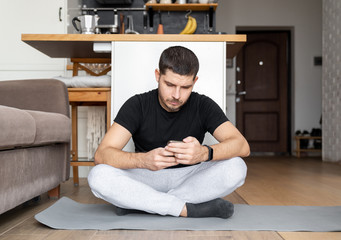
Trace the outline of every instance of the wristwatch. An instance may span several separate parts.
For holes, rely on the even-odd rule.
[[[203,145],[208,148],[208,160],[207,158],[206,163],[207,161],[211,161],[213,158],[213,150],[210,146],[206,145]]]

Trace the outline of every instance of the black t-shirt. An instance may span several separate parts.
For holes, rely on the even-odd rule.
[[[167,112],[160,104],[158,98],[158,90],[156,89],[145,93],[136,95],[126,101],[119,111],[114,121],[128,130],[132,135],[136,152],[146,152],[159,147],[165,147],[169,140],[178,140],[180,141],[189,136],[195,137],[202,144],[206,132],[213,133],[217,127],[228,120],[228,119],[219,106],[211,99],[207,96],[192,92],[187,102],[183,105],[179,111],[175,112]]]

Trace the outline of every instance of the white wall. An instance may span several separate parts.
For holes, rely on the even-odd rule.
[[[313,66],[313,60],[314,56],[322,56],[322,0],[250,0],[220,0],[216,13],[217,31],[220,31],[232,34],[236,32],[236,27],[265,27],[292,28],[292,113],[292,131],[299,129],[306,129],[309,131],[314,127],[320,127],[319,122],[321,114],[321,82],[322,70],[321,66]],[[234,95],[228,93],[227,100],[227,113],[229,118],[235,122],[235,108]],[[235,69],[228,69],[227,74],[227,89],[234,93],[235,85]]]

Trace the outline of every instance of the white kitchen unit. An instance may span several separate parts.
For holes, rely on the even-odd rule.
[[[66,33],[67,0],[52,1],[38,0],[31,1],[19,0],[1,0],[0,6],[2,10],[0,16],[1,27],[0,52],[0,80],[26,79],[35,78],[50,78],[55,76],[64,74],[66,64],[65,59],[57,59],[51,58],[43,53],[35,50],[24,42],[21,41],[21,33],[32,33],[36,32],[61,34]]]
[[[222,109],[225,113],[226,97],[226,80],[226,46],[225,42],[131,42],[124,41],[120,42],[112,42],[112,117],[112,121],[125,101],[133,95],[145,92],[157,88],[157,83],[155,78],[154,71],[158,66],[159,58],[163,50],[171,46],[181,45],[190,49],[198,56],[200,68],[198,74],[199,79],[195,85],[194,91],[208,96],[214,100]],[[214,140],[209,133],[205,138],[206,144],[213,144]],[[131,141],[126,147],[127,152],[134,149]]]

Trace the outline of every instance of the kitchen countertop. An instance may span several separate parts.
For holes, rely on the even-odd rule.
[[[98,42],[133,41],[156,42],[227,42],[227,58],[233,58],[244,44],[246,41],[246,35],[240,34],[194,34],[190,35],[170,34],[93,34],[22,34],[21,40],[45,54],[53,58],[107,58],[112,55],[109,53],[95,53],[93,50],[93,43]]]

